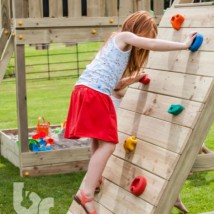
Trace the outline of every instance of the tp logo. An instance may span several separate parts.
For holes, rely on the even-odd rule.
[[[42,200],[41,199],[38,195],[34,192],[29,193],[29,191],[25,191],[24,195],[26,196],[24,197],[30,197],[28,198],[32,201],[32,205],[28,208],[22,206],[21,204],[23,200],[23,193],[24,183],[20,182],[14,182],[13,187],[13,203],[14,209],[17,213],[18,214],[49,214],[49,209],[52,207],[54,207],[54,199],[52,198],[46,198]]]

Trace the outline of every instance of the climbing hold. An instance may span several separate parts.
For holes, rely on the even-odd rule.
[[[178,104],[172,104],[168,110],[168,113],[175,115],[177,115],[181,113],[184,109],[184,107],[182,105]]]
[[[174,15],[176,16],[172,16],[171,21],[172,27],[177,30],[178,30],[182,27],[181,26],[185,19],[183,15],[179,14]]]
[[[109,19],[109,23],[111,24],[115,22],[114,21],[113,19]]]
[[[203,36],[201,34],[197,34],[197,35],[193,42],[189,48],[189,50],[193,52],[198,50],[200,47],[203,41]]]
[[[124,148],[127,153],[132,152],[134,150],[137,143],[137,140],[135,136],[130,136],[132,137],[128,137],[124,142]]]
[[[6,29],[4,32],[5,35],[8,35],[9,33]]]
[[[18,37],[21,41],[23,39],[23,35],[19,35]]]
[[[23,22],[22,21],[18,21],[18,25],[21,26],[23,25]]]
[[[146,75],[144,76],[138,81],[144,84],[145,85],[149,84],[150,82],[150,77],[149,79],[148,75]]]
[[[130,188],[130,192],[135,195],[137,196],[141,195],[144,191],[146,187],[147,183],[147,181],[145,177],[143,176],[137,176],[132,182]]]
[[[15,37],[15,33],[12,33],[12,36]]]
[[[92,29],[91,32],[91,34],[96,34],[96,29]]]

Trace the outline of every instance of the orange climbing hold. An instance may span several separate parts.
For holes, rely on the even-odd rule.
[[[176,16],[172,16],[171,21],[172,27],[177,30],[178,30],[182,27],[181,26],[185,19],[183,15],[179,14],[174,15]]]

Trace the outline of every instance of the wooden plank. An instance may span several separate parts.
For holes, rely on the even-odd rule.
[[[151,79],[151,81],[149,85],[144,85],[140,83],[133,84],[130,88],[136,88],[159,94],[167,95],[176,97],[190,100],[200,102],[206,102],[207,97],[213,85],[213,78],[207,77],[177,73],[163,71],[157,70],[145,69],[145,71],[149,76]]]
[[[213,34],[214,30],[211,28],[186,28],[182,29],[175,33],[175,32],[173,29],[169,28],[159,28],[159,33],[158,38],[164,39],[167,40],[182,42],[185,41],[186,38],[191,31],[195,31],[201,34],[203,34],[204,40],[201,46],[198,50],[197,52],[192,52],[188,50],[187,51],[187,52],[191,54],[188,55],[193,56],[199,54],[199,52],[204,51],[206,51],[213,52],[214,48],[214,41]],[[186,51],[181,51],[181,52],[185,52]],[[170,52],[173,53],[175,52]],[[163,53],[165,53],[164,51]],[[213,14],[214,16],[214,13]]]
[[[116,27],[103,27],[93,28],[89,27],[80,29],[78,26],[74,28],[47,29],[41,30],[19,30],[17,31],[17,35],[23,35],[23,39],[21,41],[17,36],[16,39],[16,44],[31,44],[46,43],[50,43],[57,42],[55,43],[65,42],[63,43],[70,42],[79,42],[100,41],[104,41],[108,35],[109,35],[114,31]],[[96,30],[96,34],[92,34],[92,30]]]
[[[105,1],[105,16],[109,17],[112,16],[117,16],[117,1],[113,0],[107,0],[109,1]]]
[[[161,54],[157,52],[154,52],[150,55],[148,65],[147,63],[147,68],[152,69],[160,69],[172,72],[176,72],[195,75],[201,76],[214,77],[214,71],[213,73],[214,66],[214,62],[213,60],[214,56],[214,52],[200,52],[200,51],[193,54],[189,52],[185,51],[180,51],[182,52],[171,52],[173,53],[164,52]]]
[[[192,7],[184,8],[186,7],[181,8],[167,9],[160,23],[159,27],[172,27],[170,21],[172,16],[176,15],[177,14],[183,14],[181,15],[185,16],[185,20],[182,25],[182,28],[192,28],[198,28],[198,27],[202,28],[201,34],[202,33],[204,33],[204,28],[214,27],[214,20],[211,18],[209,18],[214,16],[214,6],[204,6],[202,7]],[[179,33],[181,31],[176,31],[176,33]]]
[[[145,190],[139,197],[151,204],[153,205],[157,205],[160,198],[159,197],[162,193],[164,191],[165,185],[167,182],[166,180],[146,171],[126,161],[121,159],[114,156],[110,156],[112,157],[109,159],[104,171],[103,176],[107,179],[129,192],[130,192],[130,186],[135,177],[139,176],[143,176],[145,177],[147,181],[147,185]],[[143,152],[140,153],[143,155]]]
[[[112,183],[105,179],[102,186],[102,192],[101,192],[97,195],[96,200],[102,205],[107,208],[112,212],[116,214],[121,214],[128,213],[132,214],[132,213],[136,214],[140,214],[145,213],[153,214],[154,207],[150,204],[128,192],[122,188]]]
[[[87,146],[86,148],[76,148],[60,150],[56,150],[43,152],[26,152],[21,154],[23,167],[39,165],[55,164],[60,163],[65,163],[74,161],[78,161],[89,160],[90,158],[90,150]]]
[[[25,18],[29,18],[29,0],[23,0],[23,17]]]
[[[54,18],[58,17],[62,17],[63,15],[63,1],[55,0],[49,0],[49,17]]]
[[[29,17],[32,18],[38,18],[43,17],[43,4],[42,0],[29,0]]]
[[[179,156],[179,155],[173,152],[171,152],[166,149],[164,149],[150,143],[148,143],[139,139],[137,139],[137,144],[135,150],[129,154],[125,153],[123,145],[125,140],[129,135],[124,134],[120,132],[119,133],[119,143],[116,148],[114,155],[146,170],[162,178],[169,180],[175,166],[176,166]]]
[[[23,29],[23,28],[27,29],[28,28],[46,28],[57,27],[57,28],[61,27],[65,28],[66,27],[90,27],[88,26],[94,27],[109,26],[113,26],[117,27],[117,23],[116,20],[119,19],[115,16],[111,16],[109,17],[99,17],[99,19],[96,17],[83,17],[79,18],[75,17],[71,18],[66,18],[64,17],[55,19],[53,18],[36,18],[20,19],[16,19],[15,22],[15,28],[19,29],[19,28]],[[119,25],[121,25],[125,18],[126,17],[120,17],[119,20]],[[115,22],[111,23],[109,23],[109,19],[115,20]],[[18,24],[21,20],[23,22],[22,26],[18,26],[20,25]]]
[[[214,170],[214,153],[209,153],[211,154],[206,154],[198,155],[192,169],[192,171],[203,171]]]
[[[18,167],[20,166],[19,153],[19,149],[17,145],[12,139],[8,138],[8,137],[5,133],[1,132],[0,133],[0,152],[1,150],[0,154],[7,159],[14,165]]]
[[[214,5],[214,3],[212,2],[204,2],[200,3],[196,3],[182,4],[175,4],[174,7],[180,7],[178,8],[185,7],[199,7],[206,6],[210,6]]]
[[[12,0],[12,6],[13,14],[13,18],[21,18],[25,17],[23,15],[23,0]]]
[[[90,17],[101,17],[105,15],[105,0],[87,0],[87,16]]]
[[[134,7],[133,0],[122,0],[124,1],[120,1],[120,8],[119,15],[122,16],[127,16],[134,12]]]
[[[208,97],[205,107],[202,112],[195,127],[181,156],[169,182],[163,194],[155,212],[156,213],[170,213],[170,212],[183,185],[192,167],[197,156],[198,152],[202,145],[213,122],[214,118],[214,86],[208,95],[207,93]],[[175,184],[176,181],[176,186]]]
[[[180,154],[183,150],[191,133],[191,129],[174,124],[147,116],[143,115],[133,112],[122,109],[119,109],[118,114],[118,130],[129,135],[133,135],[142,140],[153,144],[158,146]]]
[[[87,169],[88,164],[88,160],[83,160],[85,161],[76,161],[65,163],[54,164],[46,165],[40,165],[29,167],[24,167],[23,166],[22,171],[23,176],[26,172],[29,173],[29,176],[38,176],[47,175],[62,174],[74,172],[86,171]]]
[[[142,114],[156,118],[180,125],[188,127],[193,128],[203,107],[202,103],[179,99],[180,98],[171,97],[158,94],[152,93],[131,88],[129,88],[124,99],[123,100],[120,106],[122,108]],[[170,115],[167,111],[171,104],[181,104],[186,109],[182,112],[183,113],[176,116],[176,117],[171,114]]]
[[[82,5],[81,1],[77,0],[68,0],[68,16],[71,17],[81,17],[82,15]]]
[[[14,48],[14,39],[11,35],[8,41],[7,42],[5,49],[2,55],[2,58],[0,60],[0,84],[6,72],[7,67],[13,54]]]

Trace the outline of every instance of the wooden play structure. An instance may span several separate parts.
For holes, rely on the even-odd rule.
[[[118,114],[119,134],[120,141],[105,170],[102,191],[96,196],[96,204],[100,214],[122,214],[126,213],[133,214],[169,214],[177,197],[191,169],[195,171],[214,170],[214,155],[198,155],[199,150],[214,119],[214,89],[213,74],[214,43],[213,39],[214,29],[214,3],[194,3],[190,0],[176,0],[171,8],[167,10],[162,19],[163,9],[163,0],[154,0],[154,16],[159,24],[160,18],[159,33],[159,38],[179,41],[184,39],[187,33],[192,30],[196,30],[204,35],[204,41],[199,51],[193,53],[189,51],[178,51],[167,53],[151,53],[148,64],[145,70],[151,79],[151,83],[145,86],[140,83],[136,83],[129,88]],[[32,129],[28,129],[27,114],[27,98],[25,72],[25,45],[31,44],[35,45],[40,44],[92,41],[103,41],[110,32],[116,31],[126,16],[131,13],[138,10],[150,10],[150,0],[121,0],[122,4],[118,5],[116,0],[87,0],[86,16],[82,10],[81,0],[67,0],[67,17],[63,17],[63,1],[55,0],[49,0],[48,17],[44,17],[44,0],[0,0],[1,5],[0,48],[0,83],[13,53],[15,54],[18,116],[18,130],[9,130],[0,132],[0,142],[1,154],[20,168],[20,175],[24,175],[27,171],[30,175],[43,175],[76,171],[86,170],[90,155],[89,148],[70,149],[37,153],[29,152],[28,145],[28,132]],[[147,178],[147,186],[143,194],[137,197],[130,193],[130,185],[133,179],[139,175]],[[138,141],[135,150],[127,155],[122,144],[128,136],[135,135]],[[178,13],[185,15],[185,21],[179,31],[175,31],[170,24],[171,17]],[[167,110],[172,103],[180,104],[186,108],[179,116],[168,115]],[[85,214],[79,205],[73,202],[67,213],[72,214]],[[19,134],[20,148],[7,136],[11,133]]]
[[[120,142],[117,146],[115,151],[108,163],[103,175],[104,181],[101,192],[95,198],[98,213],[105,214],[169,214],[190,171],[214,170],[214,154],[204,155],[197,155],[210,128],[214,118],[214,42],[213,38],[214,30],[214,21],[212,17],[214,16],[214,2],[198,3],[191,3],[194,1],[184,0],[177,0],[164,14],[159,26],[159,38],[171,40],[180,41],[184,39],[188,32],[192,31],[197,31],[204,35],[204,41],[199,51],[191,52],[189,50],[170,52],[152,52],[145,71],[151,79],[150,85],[143,85],[140,83],[136,83],[129,88],[119,110],[118,117]],[[133,180],[136,176],[144,176],[147,180],[147,185],[145,191],[139,196],[132,195],[130,191],[130,186]],[[125,140],[132,135],[137,137],[138,141],[135,150],[127,154],[123,145]],[[181,29],[177,31],[172,28],[170,21],[172,16],[179,14],[184,15],[185,19]],[[169,114],[167,111],[171,104],[181,104],[185,108],[183,112],[176,116]],[[70,214],[83,214],[85,213],[77,203],[73,202],[68,212]],[[209,213],[214,213],[211,209]]]
[[[150,0],[125,0],[121,1],[111,0],[51,0],[47,1],[41,0],[0,0],[1,7],[0,44],[0,82],[2,81],[8,64],[13,53],[15,54],[16,77],[17,92],[18,130],[5,130],[0,133],[1,154],[14,164],[20,168],[20,175],[30,174],[30,176],[63,173],[82,170],[86,170],[90,155],[89,148],[67,149],[54,151],[40,152],[30,152],[28,146],[28,134],[32,129],[28,128],[27,105],[26,79],[25,70],[25,45],[31,44],[31,45],[55,43],[77,42],[104,41],[107,35],[118,29],[124,19],[131,13],[138,10],[146,10],[150,11]],[[159,21],[163,12],[163,0],[154,0],[154,10],[155,20]],[[11,134],[18,134],[21,147],[17,147],[16,143],[8,136]]]

